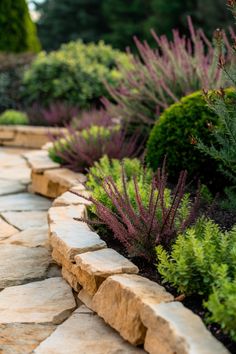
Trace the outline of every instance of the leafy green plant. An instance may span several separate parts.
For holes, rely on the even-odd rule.
[[[122,168],[124,169],[126,184],[127,192],[130,198],[131,203],[137,210],[137,202],[135,198],[135,192],[133,182],[133,177],[136,177],[139,190],[141,197],[144,202],[145,206],[147,206],[149,197],[149,193],[147,192],[150,188],[152,177],[152,173],[150,169],[144,168],[140,160],[136,159],[124,158],[122,162],[116,159],[110,159],[105,155],[89,169],[89,172],[87,176],[88,179],[86,184],[89,189],[92,193],[93,198],[94,198],[100,202],[105,206],[110,208],[111,210],[115,211],[115,207],[104,189],[102,184],[104,179],[108,177],[111,177],[120,191],[123,190],[122,172]],[[95,213],[95,207],[93,204],[90,209]]]
[[[236,277],[230,279],[228,276],[228,267],[225,265],[221,265],[217,270],[218,280],[216,285],[214,286],[213,291],[210,295],[208,299],[205,303],[205,306],[211,314],[208,317],[208,321],[220,324],[222,330],[230,335],[235,342],[236,340]]]
[[[234,276],[236,269],[236,227],[227,233],[220,230],[219,226],[210,220],[201,219],[192,227],[187,229],[185,233],[179,235],[173,245],[170,253],[161,246],[156,247],[157,257],[157,268],[160,274],[163,276],[164,282],[168,282],[175,287],[180,292],[186,294],[200,294],[209,295],[212,291],[214,285],[217,279],[216,269],[223,264],[227,265],[229,275]]]
[[[185,97],[165,110],[151,132],[147,145],[147,163],[155,170],[161,162],[165,155],[167,155],[167,166],[171,177],[173,177],[182,169],[187,169],[191,177],[201,177],[209,186],[210,182],[218,177],[215,172],[217,168],[217,162],[203,155],[196,147],[196,137],[198,136],[203,142],[207,143],[213,139],[210,129],[212,125],[218,126],[218,116],[208,107],[202,92],[199,91]],[[227,89],[225,94],[231,97],[236,97],[236,92],[232,89]]]
[[[65,101],[79,106],[81,109],[88,108],[93,104],[98,104],[99,100],[102,96],[109,96],[103,83],[105,79],[112,86],[117,85],[121,78],[121,74],[117,68],[117,63],[128,66],[130,61],[128,55],[112,48],[102,42],[95,44],[91,43],[87,45],[80,41],[63,44],[58,51],[54,51],[47,54],[43,52],[39,54],[29,70],[26,71],[23,79],[24,84],[23,97],[26,103],[40,102],[41,104],[46,106],[56,100]]]
[[[27,116],[25,113],[13,110],[6,110],[5,112],[0,115],[0,125],[25,125],[29,124],[29,121]]]

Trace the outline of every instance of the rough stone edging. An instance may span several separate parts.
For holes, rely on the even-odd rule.
[[[49,138],[49,134],[56,137],[59,135],[66,130],[62,128],[49,127],[45,127],[18,125],[0,125],[0,146],[19,147],[29,148],[33,148],[38,149],[48,142]]]
[[[78,294],[78,298],[105,320],[108,324],[119,332],[123,338],[135,345],[143,344],[146,351],[151,354],[175,353],[180,354],[225,354],[230,352],[220,343],[216,340],[206,328],[201,319],[179,302],[174,301],[174,297],[161,286],[147,279],[136,274],[138,271],[137,267],[113,250],[109,249],[96,233],[92,231],[86,223],[75,221],[74,217],[81,218],[86,217],[86,210],[88,202],[70,192],[75,190],[81,193],[86,193],[83,183],[87,180],[85,176],[60,167],[49,160],[45,151],[39,151],[25,156],[32,170],[32,191],[55,199],[48,215],[49,229],[49,236],[53,258],[62,268],[62,275]]]

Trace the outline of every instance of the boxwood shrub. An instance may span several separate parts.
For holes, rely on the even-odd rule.
[[[0,125],[26,125],[30,123],[26,114],[22,112],[14,110],[6,110],[5,112],[0,115]]]
[[[147,145],[147,153],[146,158],[149,165],[155,170],[161,163],[164,157],[167,156],[167,166],[170,177],[176,177],[181,170],[186,169],[191,177],[202,177],[202,180],[209,183],[216,179],[217,163],[200,152],[196,147],[196,139],[200,139],[208,145],[213,138],[210,130],[212,125],[217,125],[218,119],[216,114],[208,107],[202,92],[198,91],[185,97],[165,110],[156,123],[151,132]],[[233,89],[226,89],[227,98],[235,97],[236,93]]]
[[[105,45],[102,41],[98,44],[85,44],[80,41],[63,44],[58,51],[53,51],[48,54],[44,52],[40,53],[32,65],[30,69],[25,72],[23,82],[24,86],[23,93],[23,97],[26,103],[40,102],[43,105],[49,105],[52,101],[59,100],[78,105],[82,108],[87,108],[92,104],[96,104],[101,96],[106,96],[107,92],[104,85],[104,81],[113,86],[119,83],[121,76],[116,64],[129,65],[130,61],[128,55],[112,48],[111,46]]]

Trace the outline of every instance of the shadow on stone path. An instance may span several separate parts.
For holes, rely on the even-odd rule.
[[[79,302],[68,284],[62,279],[60,270],[52,260],[48,241],[47,212],[51,204],[51,200],[27,192],[27,187],[30,182],[30,170],[22,155],[27,150],[0,148],[0,354],[26,354],[30,353],[45,354],[100,354],[143,353],[142,350],[132,347],[127,343],[114,331],[92,312]]]

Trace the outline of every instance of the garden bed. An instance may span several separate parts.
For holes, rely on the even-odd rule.
[[[132,262],[109,247],[115,245],[103,241],[96,232],[92,231],[86,223],[76,221],[73,219],[87,216],[87,201],[65,190],[77,191],[81,194],[86,193],[83,184],[86,178],[81,174],[77,174],[65,169],[61,169],[54,165],[48,166],[48,158],[43,151],[26,156],[32,169],[32,190],[49,197],[58,197],[49,211],[49,235],[55,261],[62,266],[62,275],[78,293],[78,297],[89,307],[96,311],[103,319],[120,333],[129,342],[136,345],[144,345],[145,350],[150,353],[160,353],[159,349],[162,348],[162,353],[205,353],[206,349],[208,353],[224,353],[228,352],[207,330],[200,318],[178,301],[160,285],[141,276],[145,275],[156,281],[160,281],[154,275],[153,270],[143,263],[136,262],[140,269]],[[200,315],[196,302],[192,304],[187,303],[186,299],[186,304]],[[217,337],[233,350],[226,338],[221,338],[221,332]],[[56,184],[54,195],[50,194],[51,186]],[[36,183],[39,176],[41,183]],[[137,275],[138,270],[141,275]]]

